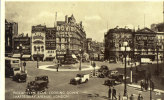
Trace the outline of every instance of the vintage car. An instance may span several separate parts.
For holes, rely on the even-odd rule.
[[[119,75],[120,73],[116,70],[110,70],[108,76],[110,78],[114,75]]]
[[[27,76],[27,74],[22,72],[18,73],[17,74],[13,76],[13,80],[15,81],[22,82],[26,82]]]
[[[99,72],[99,76],[97,77],[103,78],[108,76],[109,72],[108,66],[104,65],[102,65],[98,71]]]
[[[45,82],[46,81],[32,81],[27,84],[26,93],[29,95],[37,94],[37,92],[45,92],[46,87],[44,86]]]
[[[116,85],[115,80],[116,79],[108,79],[104,81],[104,85],[111,86],[112,86]]]
[[[116,79],[114,80],[121,83],[124,81],[124,75],[122,74],[115,74],[111,76],[112,79]]]
[[[42,80],[47,82],[48,83],[49,83],[48,76],[44,75],[43,76],[39,76],[35,77],[35,81]]]
[[[42,75],[44,76],[39,76],[35,77],[35,81],[42,81],[44,83],[41,83],[45,86],[44,87],[48,88],[48,85],[49,81],[48,76]]]
[[[77,74],[76,77],[70,80],[70,84],[75,84],[75,85],[88,82],[89,78],[89,74]]]

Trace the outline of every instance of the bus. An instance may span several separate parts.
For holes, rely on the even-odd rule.
[[[20,63],[20,59],[14,58],[5,57],[5,77],[8,77],[16,75],[18,73],[20,73],[20,68],[21,70]]]

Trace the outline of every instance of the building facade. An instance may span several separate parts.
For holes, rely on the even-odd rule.
[[[45,55],[46,50],[45,52],[45,40],[46,30],[46,26],[38,25],[36,26],[32,26],[31,39],[31,52],[32,60],[41,60],[41,61],[45,60],[46,56]]]
[[[46,28],[45,43],[45,50],[46,50],[45,54],[46,58],[44,59],[51,61],[54,59],[56,59],[56,28],[52,27],[53,28]]]
[[[13,40],[14,44],[13,42],[14,46],[13,51],[13,56],[12,57],[20,58],[20,57],[24,60],[31,60],[31,38],[27,36],[29,35],[24,36],[23,35],[15,37],[14,38]]]
[[[6,19],[5,22],[5,55],[8,56],[12,56],[13,46],[13,38],[18,35],[18,23],[14,22],[8,22]]]
[[[119,28],[117,27],[113,29],[110,29],[104,37],[105,37],[105,58],[103,59],[108,60],[114,60],[114,62],[118,62],[116,61],[121,60],[123,59],[123,55],[121,51],[121,47],[123,46],[123,42],[128,42],[128,47],[132,48],[130,49],[133,50],[133,36],[132,31],[131,29],[123,28]],[[131,52],[128,56],[129,57],[133,56],[132,55]]]
[[[67,14],[65,17],[65,21],[57,21],[57,25],[56,40],[56,55],[57,59],[62,59],[62,60],[64,59],[64,55],[66,55],[68,51],[71,54],[75,54],[77,57],[80,51],[81,50],[85,51],[84,48],[86,38],[86,34],[83,27],[82,22],[78,23],[76,23],[76,21],[73,15],[71,17],[67,17]]]
[[[151,58],[153,61],[155,58],[156,44],[157,44],[156,33],[153,31],[147,28],[145,28],[140,30],[139,30],[134,33],[134,52],[135,50],[134,54],[135,58],[139,59],[142,58]]]

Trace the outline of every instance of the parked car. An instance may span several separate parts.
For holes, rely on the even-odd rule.
[[[13,80],[15,81],[22,82],[26,82],[27,76],[27,74],[22,72],[18,73],[17,74],[13,76]]]
[[[70,80],[70,84],[75,84],[75,85],[88,82],[89,78],[89,74],[77,74],[76,77]]]
[[[99,77],[102,78],[107,77],[109,73],[109,71],[108,66],[104,65],[102,65],[98,71],[99,73]]]

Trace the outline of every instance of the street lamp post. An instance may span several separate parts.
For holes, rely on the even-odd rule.
[[[80,64],[79,69],[81,72],[81,63],[82,55],[82,51],[83,50],[79,49],[80,53]]]
[[[156,48],[157,52],[157,65],[156,74],[159,75],[159,69],[158,58],[159,48],[158,44]]]
[[[21,67],[21,73],[22,71],[22,47],[23,49],[22,44],[21,44],[16,48],[19,49],[20,54],[20,58],[21,64],[20,63]]]
[[[123,47],[121,47],[121,51],[125,52],[124,53],[125,58],[125,62],[124,75],[125,78],[124,83],[124,96],[127,96],[127,87],[126,76],[127,76],[126,73],[127,75],[126,70],[126,66],[127,68],[126,64],[127,60],[126,62],[127,52],[128,51],[130,51],[130,47],[128,47],[128,42],[123,42]]]
[[[130,75],[130,82],[132,85],[132,79],[133,75],[132,77],[133,74],[132,69],[132,65],[131,63],[130,73],[131,77]]]
[[[39,66],[38,59],[39,61],[38,52],[38,48],[37,50],[37,68],[39,68]]]

